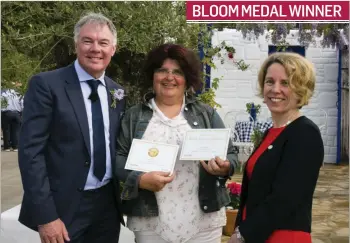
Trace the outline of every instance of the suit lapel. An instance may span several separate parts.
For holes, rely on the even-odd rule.
[[[105,78],[106,89],[107,93],[108,101],[109,117],[111,121],[113,113],[113,108],[111,107],[112,101],[112,95],[110,91],[112,90],[111,84],[107,78]],[[110,127],[111,129],[111,125],[110,123]]]
[[[68,76],[67,74],[66,81],[66,85],[65,89],[68,97],[72,105],[82,133],[84,141],[90,156],[91,156],[90,140],[89,131],[88,120],[85,105],[83,96],[80,84],[74,67],[73,64],[70,68],[70,72]]]
[[[115,122],[116,113],[115,108],[113,108],[111,107],[112,103],[112,95],[110,91],[113,89],[113,84],[106,76],[105,79],[106,88],[108,100],[109,120],[109,125],[110,143],[110,148],[111,156],[112,160],[114,158],[115,146],[116,139],[115,134],[116,134],[115,127]]]

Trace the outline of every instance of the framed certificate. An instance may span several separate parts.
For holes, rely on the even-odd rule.
[[[179,146],[170,144],[160,143],[144,140],[137,139],[133,139],[132,143],[126,163],[125,169],[139,171],[144,172],[159,171],[164,172],[168,172],[172,173],[174,169],[179,148]]]
[[[214,158],[217,156],[224,160],[226,160],[227,153],[230,136],[230,129],[193,129],[188,131],[187,132],[183,142],[180,156],[180,160],[209,160]]]

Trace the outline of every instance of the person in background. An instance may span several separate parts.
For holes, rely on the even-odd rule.
[[[265,134],[262,141],[249,158],[244,171],[239,211],[237,216],[235,232],[229,241],[231,243],[311,243],[311,220],[313,196],[324,157],[324,147],[319,128],[310,119],[300,114],[300,109],[308,103],[314,91],[316,77],[313,65],[306,59],[298,54],[292,53],[274,53],[267,58],[260,69],[258,79],[258,85],[260,89],[260,94],[271,113],[273,125]]]
[[[21,123],[21,115],[23,108],[23,98],[18,92],[13,89],[4,89],[1,93],[2,106],[1,107],[1,126],[3,133],[3,141],[4,151],[11,151],[10,149],[17,152],[18,146],[18,140]]]
[[[134,106],[127,110],[121,124],[121,131],[117,141],[116,175],[124,184],[122,195],[123,212],[128,216],[127,224],[129,229],[135,233],[136,243],[183,243],[217,243],[221,242],[222,228],[226,223],[225,207],[230,201],[225,185],[228,178],[232,176],[238,163],[234,148],[230,145],[227,152],[227,159],[213,158],[209,161],[184,161],[177,159],[173,175],[156,171],[145,173],[124,169],[131,145],[134,138],[170,144],[179,144],[180,148],[187,130],[199,128],[224,128],[224,124],[216,111],[211,107],[199,101],[192,93],[201,87],[201,64],[197,56],[193,51],[176,44],[165,44],[157,47],[148,53],[145,69],[146,88],[153,88],[153,92],[146,94],[143,103]]]
[[[119,241],[120,225],[123,220],[120,204],[119,181],[111,176],[115,158],[116,140],[119,129],[119,119],[125,108],[124,89],[104,74],[116,50],[117,34],[114,24],[102,14],[90,13],[82,17],[76,24],[74,28],[74,37],[77,59],[71,65],[55,70],[37,74],[31,78],[24,100],[23,123],[21,131],[19,147],[19,164],[24,192],[19,221],[33,230],[38,230],[42,243],[61,243],[69,241],[76,243],[115,243]]]

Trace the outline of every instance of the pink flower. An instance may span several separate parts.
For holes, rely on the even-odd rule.
[[[227,186],[227,187],[232,195],[240,195],[241,193],[241,184],[235,183],[237,182],[231,182],[233,183],[229,183]]]
[[[232,183],[227,184],[227,188],[231,201],[227,206],[234,209],[238,209],[240,204],[241,185],[241,184],[234,182],[230,182]]]

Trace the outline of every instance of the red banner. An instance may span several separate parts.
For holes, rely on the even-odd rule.
[[[349,23],[349,14],[350,0],[345,1],[186,1],[186,16],[188,22],[254,22],[269,21],[274,22],[278,21],[283,22],[336,22]]]

